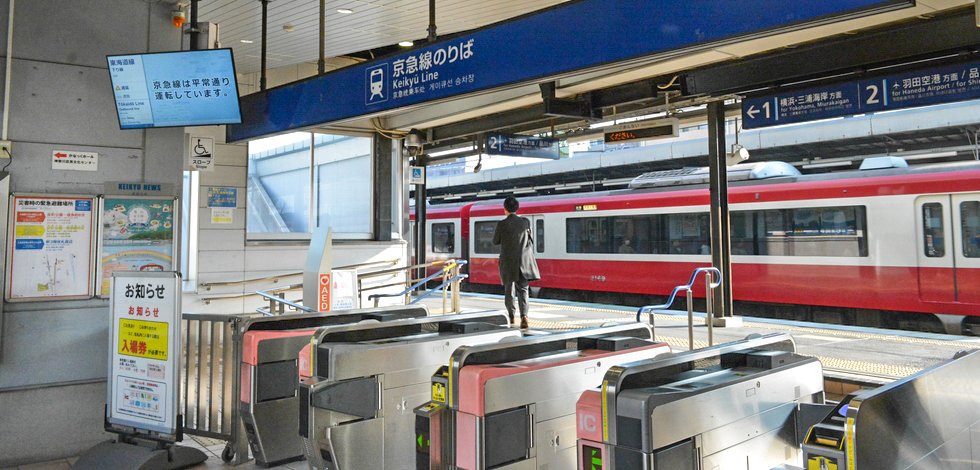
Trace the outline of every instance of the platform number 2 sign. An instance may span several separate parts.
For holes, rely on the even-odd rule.
[[[213,155],[214,141],[212,138],[200,137],[195,137],[191,136],[188,145],[188,155],[189,169],[193,171],[214,171],[214,159]]]

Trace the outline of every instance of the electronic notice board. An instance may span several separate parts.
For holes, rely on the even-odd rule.
[[[96,198],[92,196],[14,194],[11,199],[8,227],[8,244],[5,298],[9,301],[84,299],[93,295],[92,271],[94,246]]]
[[[120,125],[122,129],[187,126],[237,124],[241,122],[237,82],[231,48],[205,50],[106,56]]]

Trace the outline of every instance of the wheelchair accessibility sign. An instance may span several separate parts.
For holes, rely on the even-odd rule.
[[[212,138],[196,137],[191,136],[188,145],[188,166],[190,171],[214,171],[214,160],[213,156],[214,142]]]
[[[365,105],[371,105],[381,103],[387,101],[389,97],[390,89],[388,78],[389,76],[389,64],[385,63],[365,70],[366,82]]]

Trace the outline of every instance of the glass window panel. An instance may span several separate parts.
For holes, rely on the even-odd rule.
[[[484,222],[476,222],[474,227],[476,232],[475,239],[475,244],[474,251],[479,254],[500,254],[500,245],[493,245],[493,235],[496,227],[497,221],[486,221]]]
[[[309,221],[310,217],[310,154],[311,133],[298,132],[249,142],[247,197],[247,232],[251,234],[272,233],[310,233]]]
[[[372,188],[373,163],[372,154],[372,139],[367,137],[321,134],[314,134],[314,168],[317,187],[317,226],[326,223],[330,225],[336,238],[369,238],[373,235]]]
[[[545,241],[544,220],[539,218],[535,222],[535,239],[536,249],[537,253],[543,253],[545,248]]]
[[[944,234],[943,207],[941,203],[927,203],[922,205],[923,235],[924,233],[924,253],[926,257],[945,257]]]
[[[960,212],[961,226],[963,245],[963,256],[969,258],[980,258],[980,202],[976,201],[967,201],[960,204]]]
[[[432,253],[453,253],[455,250],[455,224],[451,223],[434,223],[432,226]]]

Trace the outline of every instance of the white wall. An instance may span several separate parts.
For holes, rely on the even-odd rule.
[[[13,158],[9,165],[11,191],[20,192],[101,194],[106,181],[153,182],[171,184],[181,190],[181,129],[119,130],[105,55],[180,49],[181,33],[170,24],[169,5],[129,0],[89,0],[82,2],[59,0],[16,1],[9,111],[9,137],[13,142]],[[108,345],[108,302],[97,300],[5,303],[0,341],[0,467],[73,456],[108,437],[103,431]],[[100,153],[98,172],[55,171],[50,168],[53,149],[91,151]],[[6,54],[9,1],[0,1],[0,54]]]

